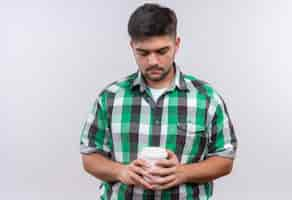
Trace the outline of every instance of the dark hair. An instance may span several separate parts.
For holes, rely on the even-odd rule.
[[[132,40],[142,40],[148,37],[155,36],[160,36],[167,35],[176,37],[177,29],[177,18],[175,12],[167,7],[163,7],[157,4],[146,3],[135,10],[130,17],[128,24],[128,32]]]

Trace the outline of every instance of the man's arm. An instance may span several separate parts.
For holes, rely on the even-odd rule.
[[[188,182],[197,183],[205,183],[218,178],[226,175],[230,173],[232,169],[233,164],[233,160],[232,159],[216,156],[207,159],[198,163],[183,165],[178,166],[178,170],[180,174],[181,172],[183,177],[183,182],[188,183]]]
[[[124,167],[122,164],[115,162],[112,161],[97,153],[93,153],[91,154],[82,154],[82,160],[85,171],[97,178],[108,182],[112,182],[119,181],[119,173],[123,168]]]
[[[147,175],[145,170],[143,168],[147,167],[147,165],[144,161],[139,159],[134,161],[128,165],[124,165],[122,164],[108,159],[98,153],[93,153],[88,155],[84,154],[82,156],[83,166],[86,171],[90,174],[97,178],[107,182],[114,182],[118,181],[128,185],[138,185],[148,189],[152,189],[151,185],[145,181],[142,177],[143,175]]]
[[[157,167],[148,173],[157,178],[151,179],[150,185],[157,185],[158,187],[153,189],[163,190],[179,185],[187,183],[205,183],[228,174],[231,172],[233,163],[232,159],[217,156],[211,157],[203,161],[197,163],[189,164],[180,164],[178,160],[176,155],[172,152],[168,151],[168,160],[161,160],[156,163]]]
[[[95,101],[90,113],[90,114],[83,127],[81,135],[80,148],[82,156],[83,166],[86,171],[93,176],[106,182],[121,182],[128,185],[138,185],[150,189],[150,185],[141,177],[145,174],[145,170],[143,170],[144,164],[142,160],[135,160],[131,163],[127,165],[124,165],[118,162],[115,162],[109,159],[109,157],[103,156],[102,152],[108,155],[112,148],[110,144],[112,143],[110,135],[107,131],[108,126],[107,121],[107,112],[105,108],[106,97],[105,93],[101,93]]]

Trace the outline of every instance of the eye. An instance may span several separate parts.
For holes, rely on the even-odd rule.
[[[149,52],[143,51],[139,51],[136,53],[140,56],[144,57],[149,55]]]
[[[157,51],[158,54],[163,55],[167,53],[169,49],[167,48],[163,48],[165,49],[161,49]]]
[[[149,53],[143,52],[144,53],[139,53],[139,55],[144,57],[148,55],[149,55]]]

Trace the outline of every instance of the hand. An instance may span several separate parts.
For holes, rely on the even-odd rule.
[[[148,176],[148,175],[145,169],[148,167],[149,167],[145,161],[140,159],[138,159],[133,161],[128,165],[123,165],[120,175],[118,178],[122,183],[129,185],[141,186],[147,189],[152,189],[152,187],[149,183],[144,180],[143,176]]]
[[[182,184],[185,180],[184,175],[182,171],[182,164],[180,164],[178,160],[176,155],[172,152],[168,150],[167,151],[168,155],[168,159],[166,159],[160,160],[156,162],[156,166],[149,170],[150,177],[152,177],[149,182],[152,186],[154,190],[163,190]]]

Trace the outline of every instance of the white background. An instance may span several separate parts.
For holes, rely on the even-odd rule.
[[[144,1],[36,0],[0,0],[0,7],[0,151],[0,199],[40,200],[65,200],[96,199],[97,180],[85,173],[82,168],[79,152],[79,141],[81,126],[87,115],[95,97],[104,86],[113,81],[137,70],[128,42],[127,23],[130,13]],[[292,136],[291,135],[292,93],[290,88],[292,71],[291,49],[292,43],[292,0],[198,0],[196,1],[157,1],[176,10],[179,23],[179,34],[182,40],[181,48],[177,56],[177,62],[184,72],[192,74],[210,83],[221,93],[227,104],[234,123],[239,142],[239,149],[232,174],[215,182],[215,200],[288,199],[292,194],[290,186],[292,158],[289,154]]]

